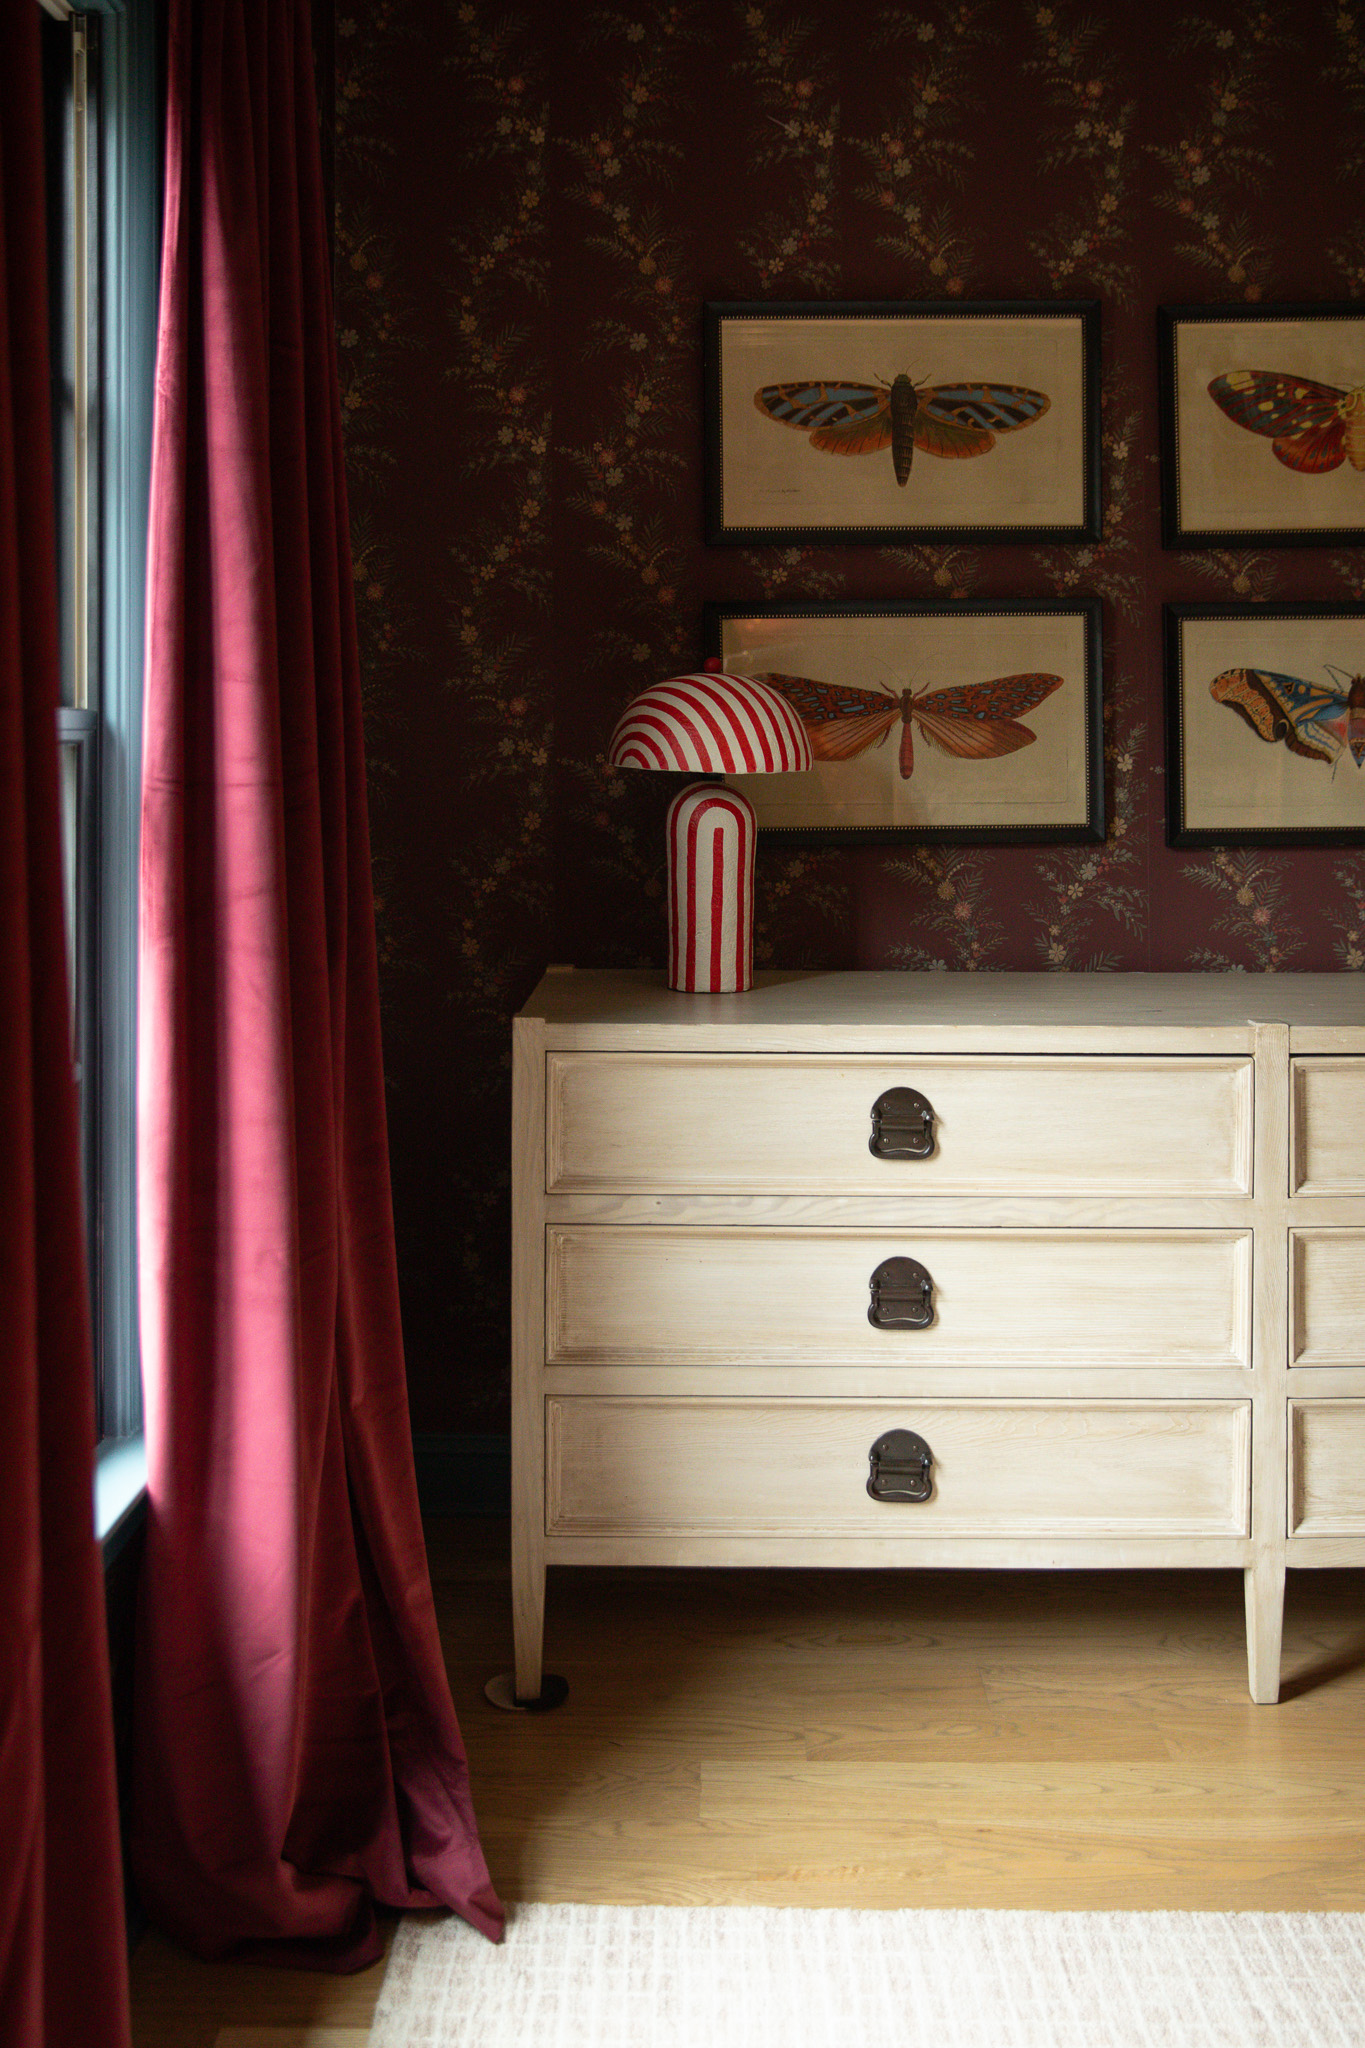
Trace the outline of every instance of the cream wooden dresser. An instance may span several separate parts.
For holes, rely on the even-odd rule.
[[[747,995],[679,996],[653,972],[551,970],[514,1023],[513,1576],[517,1697],[540,1695],[546,1564],[1243,1568],[1251,1696],[1277,1699],[1285,1567],[1365,1565],[1365,985],[1357,976],[765,974]]]

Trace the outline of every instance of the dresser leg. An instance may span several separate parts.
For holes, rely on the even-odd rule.
[[[536,1537],[526,1534],[524,1518],[514,1516],[512,1546],[512,1594],[515,1672],[499,1674],[485,1684],[485,1694],[492,1704],[507,1711],[544,1712],[559,1706],[568,1695],[568,1683],[559,1675],[543,1673],[543,1632],[545,1601],[545,1569],[543,1547]]]
[[[1279,1699],[1285,1577],[1285,1564],[1281,1561],[1277,1563],[1264,1562],[1245,1568],[1244,1577],[1249,1686],[1251,1697],[1256,1703],[1273,1704]]]
[[[512,1541],[512,1596],[516,1690],[519,1699],[530,1699],[538,1696],[541,1690],[546,1576],[542,1546],[519,1525],[514,1517]]]

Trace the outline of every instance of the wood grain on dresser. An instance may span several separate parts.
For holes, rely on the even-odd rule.
[[[551,970],[515,1022],[513,1186],[513,1588],[517,1696],[538,1695],[547,1563],[1236,1567],[1244,1570],[1252,1697],[1276,1699],[1285,1565],[1365,1563],[1365,1283],[1365,989],[1351,976],[764,975],[742,996],[679,996],[654,973]],[[869,1495],[869,1447],[887,1430],[917,1431],[933,1455],[927,1499],[889,1501]],[[877,1156],[872,1105],[908,1088],[930,1106],[923,1156]],[[920,1292],[912,1315],[880,1306],[873,1276],[910,1259]]]

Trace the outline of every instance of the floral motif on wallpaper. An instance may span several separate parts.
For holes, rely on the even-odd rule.
[[[400,272],[382,188],[397,156],[384,89],[389,46],[411,41],[412,30],[395,0],[384,0],[364,22],[344,13],[336,21],[335,157],[339,187],[364,192],[364,198],[336,208],[334,286],[339,383],[351,517],[351,550],[372,822],[376,933],[390,1042],[401,1040],[404,1014],[391,998],[407,976],[418,972],[422,940],[397,882],[402,856],[385,842],[384,812],[398,798],[400,775],[394,751],[395,723],[403,717],[403,682],[421,645],[422,633],[400,566],[401,552],[385,509],[387,486],[397,463],[396,446],[408,417],[406,362],[412,345],[413,311]]]
[[[1038,97],[1051,116],[1041,127],[1040,170],[1069,173],[1064,206],[1047,213],[1045,224],[1030,237],[1029,249],[1044,266],[1047,289],[1054,293],[1102,291],[1122,297],[1131,291],[1137,271],[1127,241],[1132,225],[1127,213],[1136,110],[1130,68],[1115,51],[1111,25],[1091,10],[1057,5],[1030,9],[1033,46],[1022,67],[1025,77],[1037,80]]]
[[[1236,955],[1213,946],[1196,947],[1188,961],[1192,968],[1215,971],[1248,965],[1259,971],[1272,971],[1292,966],[1305,941],[1294,916],[1285,858],[1253,849],[1218,849],[1205,861],[1187,863],[1185,874],[1213,898],[1218,906],[1210,920],[1211,930],[1236,941]]]
[[[1346,114],[1341,131],[1339,154],[1339,174],[1343,180],[1354,181],[1365,167],[1365,11],[1360,0],[1337,0],[1325,10],[1330,27],[1330,50],[1323,68],[1325,76],[1341,88]]]
[[[1275,255],[1265,244],[1254,198],[1273,176],[1277,160],[1273,142],[1284,123],[1282,82],[1284,57],[1299,41],[1285,24],[1303,13],[1280,6],[1230,6],[1218,17],[1188,14],[1173,28],[1168,45],[1174,82],[1170,102],[1183,111],[1177,138],[1151,145],[1150,154],[1164,175],[1157,202],[1185,231],[1175,245],[1175,253],[1251,303],[1265,297]]]
[[[1331,31],[1331,53],[1324,67],[1325,77],[1340,87],[1345,110],[1338,138],[1338,173],[1343,181],[1356,182],[1365,166],[1365,10],[1358,0],[1342,0],[1330,7]],[[1335,237],[1328,250],[1341,275],[1345,294],[1353,298],[1365,295],[1365,228],[1354,223]]]
[[[1267,551],[1212,548],[1190,552],[1189,559],[1190,573],[1219,587],[1217,592],[1230,600],[1262,602],[1277,594],[1282,586],[1283,558]]]
[[[442,683],[457,705],[462,732],[462,797],[473,816],[493,814],[500,820],[495,847],[454,831],[450,856],[453,956],[449,997],[466,1031],[488,1039],[487,1053],[465,1077],[469,1092],[502,1095],[506,1085],[507,1047],[493,1049],[518,983],[533,962],[549,913],[552,887],[547,845],[554,711],[543,624],[550,596],[550,346],[542,326],[551,278],[546,204],[549,185],[548,80],[532,19],[486,11],[463,0],[447,9],[446,74],[463,116],[457,128],[460,204],[443,209],[449,333],[444,339],[443,373],[460,439],[452,454],[465,487],[464,509],[448,540],[448,610],[453,636]]]
[[[830,296],[840,268],[836,149],[840,135],[841,106],[830,82],[838,71],[836,51],[821,42],[818,22],[751,5],[739,8],[743,36],[732,61],[732,72],[747,83],[752,95],[753,127],[743,146],[749,165],[760,172],[779,171],[766,189],[779,191],[783,203],[761,214],[737,239],[737,248],[760,293],[792,295],[794,286],[813,295]]]
[[[565,409],[556,450],[570,479],[563,503],[575,514],[576,545],[608,575],[614,601],[593,624],[586,645],[616,682],[620,708],[657,662],[677,659],[685,637],[681,599],[685,555],[674,503],[688,465],[677,445],[687,426],[686,366],[694,338],[695,310],[680,284],[689,269],[690,241],[667,202],[685,161],[677,135],[692,108],[688,81],[697,57],[695,9],[663,8],[646,32],[640,19],[612,10],[594,10],[584,18],[582,40],[596,92],[582,95],[557,141],[576,172],[567,195],[579,212],[573,233],[590,258],[594,306],[576,351],[584,367],[581,402]]]
[[[1330,905],[1324,912],[1325,922],[1339,935],[1333,943],[1333,954],[1342,970],[1353,971],[1365,970],[1365,860],[1356,857],[1342,862],[1334,868],[1333,879],[1341,894],[1341,902]]]
[[[853,195],[876,213],[871,245],[896,257],[894,295],[960,295],[974,280],[978,262],[959,205],[943,194],[945,185],[958,198],[977,152],[972,116],[979,96],[980,68],[993,33],[992,11],[983,5],[948,2],[932,10],[889,8],[874,17],[866,43],[870,60],[878,73],[895,77],[895,91],[886,93],[887,123],[875,136],[850,135],[850,146],[866,170]]]
[[[915,938],[895,941],[888,948],[886,965],[923,971],[976,971],[990,966],[1005,938],[1004,925],[989,889],[991,858],[979,849],[918,847],[909,857],[887,858],[882,865],[885,877],[913,896]]]

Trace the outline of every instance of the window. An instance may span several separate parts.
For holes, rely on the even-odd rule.
[[[154,0],[42,0],[48,170],[53,417],[57,484],[63,679],[57,738],[61,754],[69,961],[73,994],[73,1053],[78,1077],[101,1448],[127,1445],[141,1432],[135,1240],[134,1140],[137,882],[143,608],[160,206],[160,124]]]

